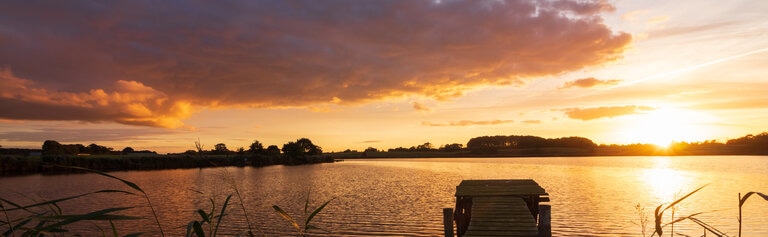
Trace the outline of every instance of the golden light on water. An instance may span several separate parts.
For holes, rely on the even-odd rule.
[[[642,178],[645,182],[646,191],[650,192],[657,198],[665,202],[673,201],[680,192],[682,190],[687,190],[690,186],[690,182],[681,171],[671,168],[670,167],[671,160],[667,157],[656,157],[653,161],[654,166],[651,168],[643,171]]]

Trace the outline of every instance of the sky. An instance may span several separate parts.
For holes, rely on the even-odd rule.
[[[231,150],[248,146],[254,141],[277,146],[306,137],[327,152],[417,146],[428,142],[436,147],[454,143],[464,144],[473,137],[501,135],[531,135],[549,138],[584,136],[599,144],[666,143],[674,141],[720,141],[768,131],[768,1],[668,0],[565,1],[437,0],[372,1],[368,0],[248,1],[0,1],[0,147],[40,148],[45,139],[67,144],[98,144],[119,150],[129,146],[137,150],[153,150],[161,153],[190,151],[198,139],[207,150],[222,142]]]

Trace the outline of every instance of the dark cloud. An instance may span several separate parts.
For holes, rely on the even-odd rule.
[[[4,110],[0,118],[101,121],[116,121],[128,124],[169,127],[179,127],[195,106],[244,106],[248,107],[305,106],[332,101],[340,103],[359,103],[406,95],[424,95],[439,99],[460,96],[464,90],[477,86],[519,84],[527,78],[556,74],[618,59],[632,38],[628,34],[614,32],[605,25],[598,14],[614,9],[603,1],[431,1],[323,1],[296,1],[70,1],[62,2],[2,1],[0,6],[0,67],[5,67],[1,84],[24,83],[24,91],[0,94],[2,108],[27,108],[20,110]],[[138,99],[114,86],[123,83],[132,83],[152,92],[152,96]],[[94,93],[112,96],[108,107],[93,100]],[[18,95],[23,92],[45,92],[37,96],[60,96],[54,100]],[[66,114],[75,111],[83,117]],[[123,101],[125,96],[136,100]],[[126,103],[111,103],[115,99]]]
[[[452,121],[448,123],[438,123],[426,122],[422,122],[422,125],[427,126],[462,126],[483,125],[493,125],[509,123],[513,123],[515,121],[511,120],[493,120],[479,121],[465,120],[462,120],[458,121]]]
[[[603,118],[609,118],[640,113],[644,111],[649,111],[655,108],[647,106],[641,106],[629,105],[627,106],[599,107],[595,108],[571,108],[563,110],[568,117],[574,119],[585,120],[591,120]]]
[[[587,88],[595,87],[600,86],[606,86],[617,85],[622,80],[600,80],[593,77],[588,77],[590,78],[584,78],[566,82],[563,86],[559,87],[562,89],[566,89],[574,87]]]

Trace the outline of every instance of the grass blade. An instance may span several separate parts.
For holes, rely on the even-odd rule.
[[[708,185],[709,184],[705,185],[704,185],[691,192],[680,198],[676,200],[670,204],[665,208],[662,211],[662,213],[668,209],[672,207],[690,196],[695,193],[699,191]]]
[[[305,223],[305,227],[308,227],[311,220],[321,211],[333,200],[336,198],[332,198],[332,199],[327,201],[319,207],[312,212],[307,218],[307,219]]]
[[[97,220],[105,215],[105,214],[118,211],[125,210],[133,208],[134,207],[120,207],[116,208],[109,208],[81,215],[68,216],[64,216],[62,220],[56,223],[40,228],[40,230],[47,231],[55,230],[68,224],[74,223],[79,221],[88,220]],[[53,215],[52,219],[61,219]]]
[[[286,220],[290,222],[294,228],[298,231],[301,231],[301,229],[298,223],[286,212],[278,206],[276,205],[272,205],[273,209],[282,217]]]
[[[205,234],[201,224],[200,223],[200,222],[195,221],[193,224],[193,229],[195,233],[198,237],[205,237]]]
[[[111,220],[110,219],[109,223],[114,237],[115,237],[119,236],[115,225],[113,221]]]
[[[197,212],[200,216],[203,222],[210,222],[210,220],[208,214],[203,211],[202,209],[198,209]]]
[[[748,193],[744,195],[741,199],[739,203],[739,207],[743,206],[743,205],[747,200],[749,197],[755,194],[756,194],[761,197],[767,201],[768,201],[768,195],[762,193],[756,192],[748,192]]]
[[[140,217],[131,216],[123,215],[117,215],[105,214],[103,215],[93,216],[83,220],[119,220],[134,220],[143,219]],[[55,215],[51,216],[43,216],[34,218],[34,219],[43,220],[62,220],[70,218],[74,218],[83,217],[83,215]],[[130,208],[134,208],[132,207],[127,207]]]
[[[722,232],[718,230],[712,226],[696,218],[691,217],[687,218],[689,219],[700,226],[719,237],[726,236],[725,233]]]
[[[222,206],[222,208],[219,215],[218,214],[217,220],[212,236],[217,236],[217,233],[223,217],[225,216],[225,211],[232,196],[232,194],[228,195],[225,201]]]
[[[58,166],[66,168],[75,169],[97,174],[117,180],[134,189],[144,194],[146,194],[144,190],[142,190],[139,186],[134,183],[124,179],[111,175],[101,171],[86,168],[73,166],[64,166],[56,165]]]

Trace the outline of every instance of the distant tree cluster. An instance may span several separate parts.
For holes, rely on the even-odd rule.
[[[451,152],[455,152],[463,150],[463,144],[454,143],[452,144],[446,144],[436,149],[431,142],[426,142],[426,143],[414,146],[412,146],[409,148],[400,147],[396,148],[391,148],[386,151],[393,152],[419,152],[438,151]]]
[[[768,153],[768,132],[764,132],[757,135],[750,134],[743,137],[727,140],[726,145],[734,147],[739,147],[744,150],[759,153],[764,154]]]
[[[237,155],[245,157],[249,157],[262,160],[265,159],[273,160],[283,158],[287,160],[283,163],[290,164],[295,164],[316,163],[312,160],[323,154],[322,148],[312,143],[311,139],[305,138],[301,138],[294,141],[288,142],[280,148],[276,145],[269,145],[266,149],[260,141],[255,140],[249,145],[247,150],[241,147],[234,151],[228,149],[225,143],[221,143],[215,144],[213,149],[209,151],[203,150],[203,145],[199,140],[195,142],[195,147],[198,151],[192,150],[188,150],[183,154],[214,155]]]
[[[505,149],[516,149],[539,148],[572,148],[593,149],[597,147],[597,145],[589,139],[581,137],[567,137],[550,139],[534,136],[524,136],[513,135],[509,136],[488,136],[476,137],[469,140],[466,147],[473,153],[478,154],[492,154]]]
[[[96,144],[91,144],[87,146],[80,144],[62,144],[56,141],[52,140],[48,140],[43,143],[42,150],[42,155],[47,156],[67,155],[88,154],[94,155],[101,154],[110,154],[114,149],[110,147],[101,146]]]
[[[99,145],[93,143],[87,146],[80,144],[62,144],[56,141],[52,140],[46,140],[42,146],[42,152],[41,152],[43,156],[56,156],[79,155],[114,155],[134,153],[143,153],[147,154],[149,153],[156,154],[156,152],[147,150],[137,151],[130,147],[127,147],[120,151],[116,151],[112,148]]]

